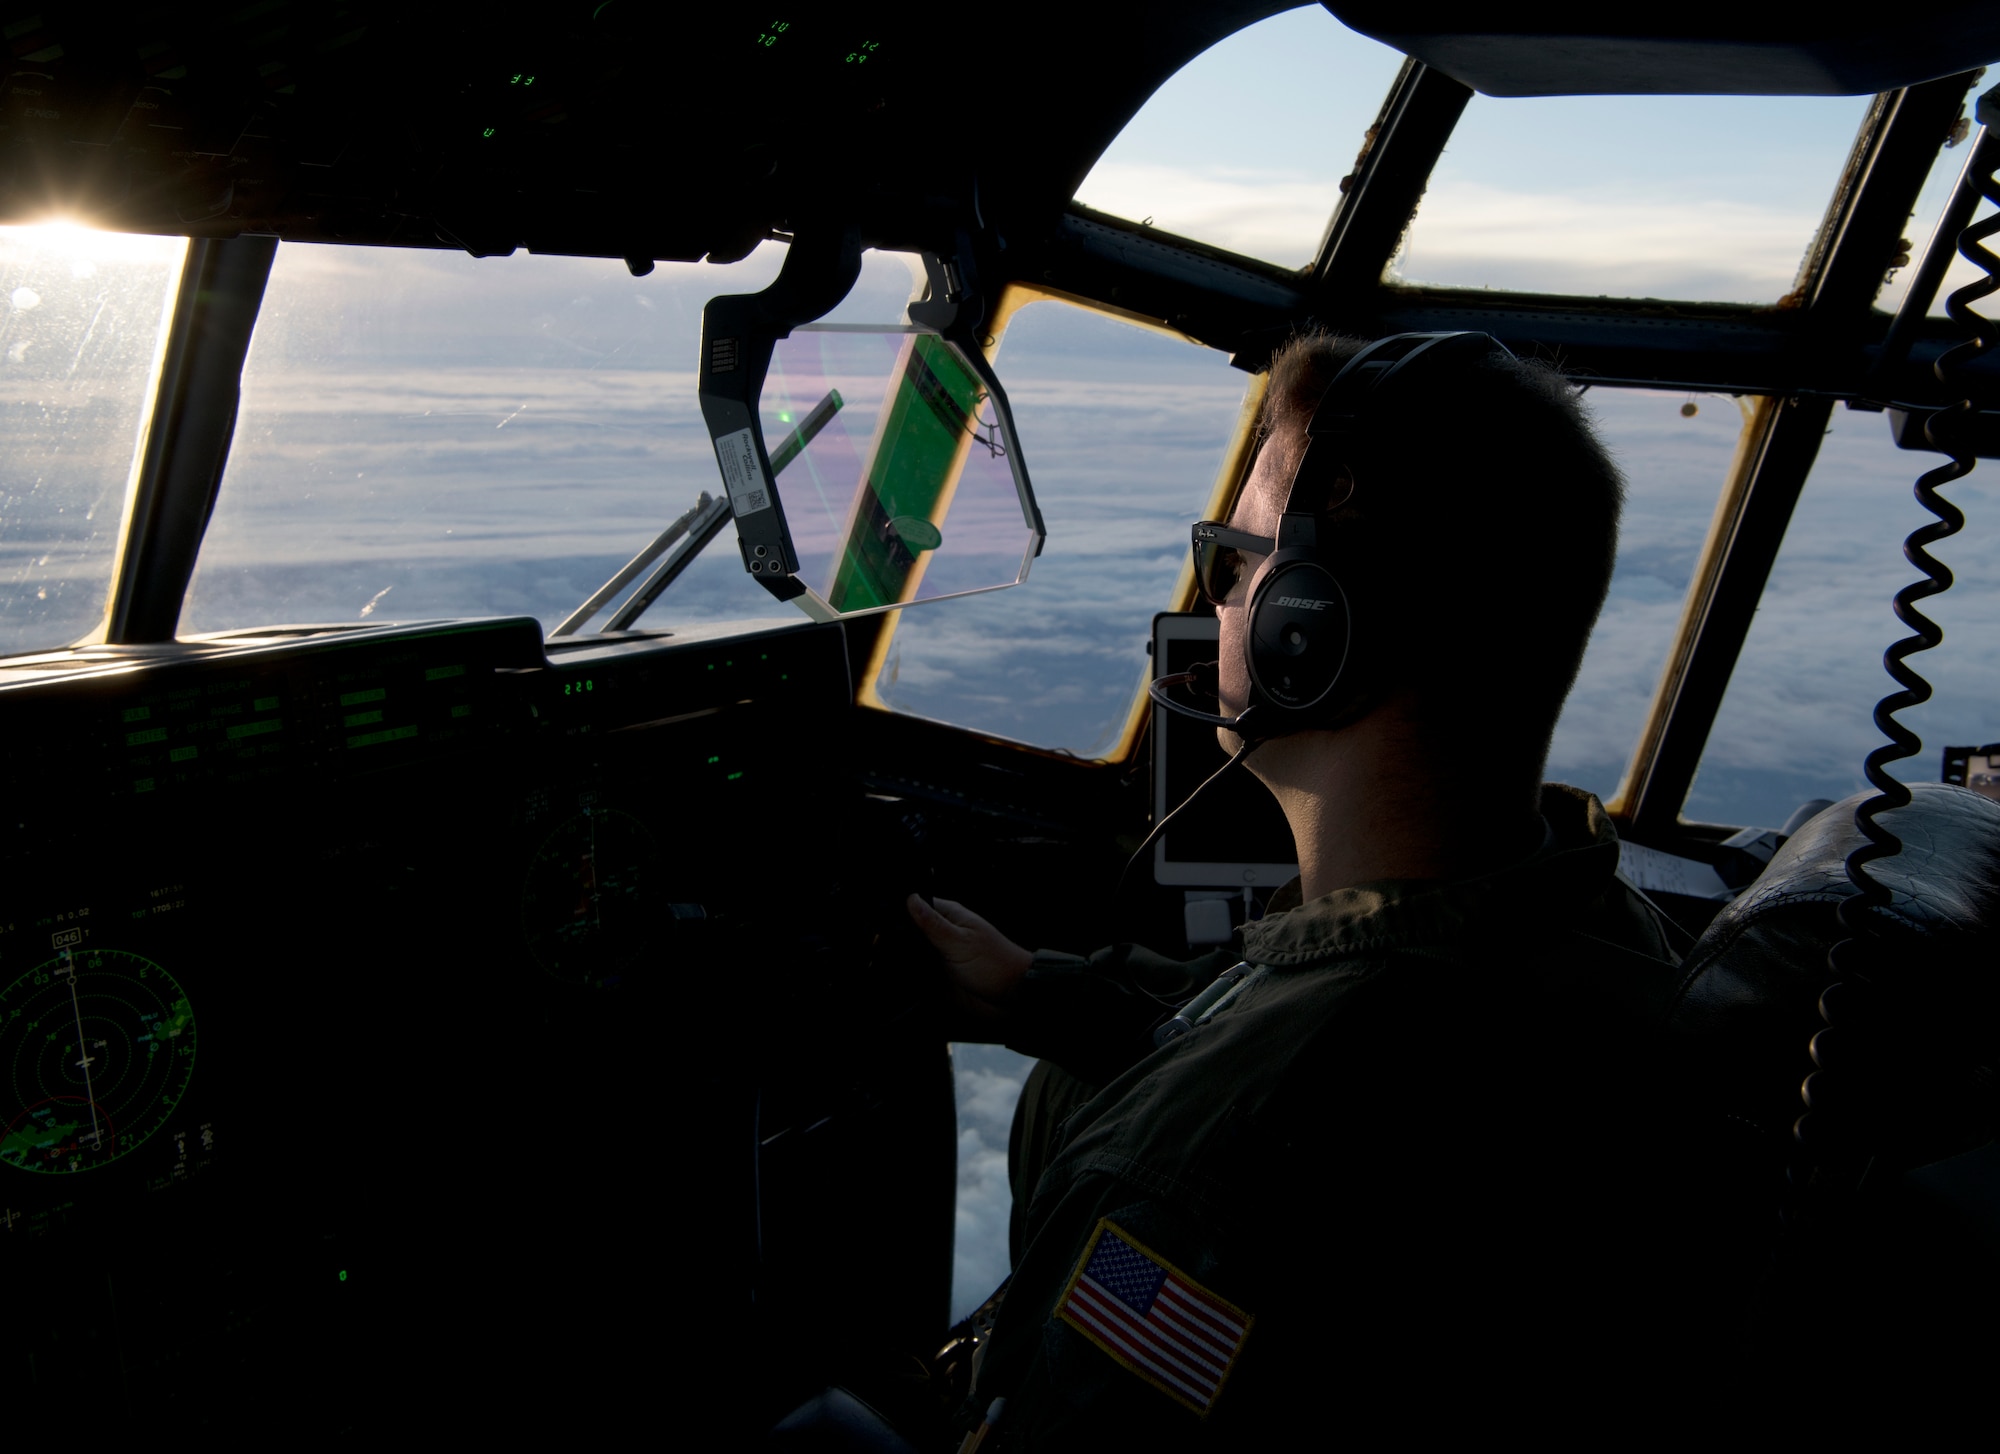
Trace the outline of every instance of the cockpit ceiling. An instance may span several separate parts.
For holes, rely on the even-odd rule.
[[[225,236],[247,231],[303,240],[688,260],[742,256],[771,231],[788,231],[832,212],[864,223],[871,244],[923,245],[1029,207],[1051,215],[1157,83],[1220,37],[1286,7],[1284,0],[1224,0],[1193,13],[1174,6],[1135,23],[1131,7],[1088,0],[1045,27],[1023,6],[985,14],[866,0],[836,6],[582,0],[490,11],[374,1],[125,8],[52,0],[32,19],[2,26],[12,65],[0,89],[0,220],[25,221],[60,212],[116,228]]]
[[[1099,155],[1157,86],[1216,40],[1289,6],[1285,0],[1243,0],[1143,9],[1096,0],[957,11],[888,0],[815,7],[582,0],[482,12],[398,3],[110,6],[51,0],[1,27],[9,64],[0,86],[0,220],[22,223],[61,214],[120,229],[213,236],[259,233],[300,240],[664,259],[737,258],[766,236],[838,214],[879,246],[932,246],[958,229],[1045,231]],[[1761,19],[1789,6],[1737,6],[1729,21],[1740,33],[1606,34],[1601,7],[1539,6],[1532,20],[1462,22],[1449,12],[1340,0],[1341,17],[1497,95],[1553,90],[1870,91],[1967,68],[2000,49],[1990,6],[1945,4],[1914,20],[1880,14],[1869,33],[1807,41]]]

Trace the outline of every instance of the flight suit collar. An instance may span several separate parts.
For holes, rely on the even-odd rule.
[[[1477,877],[1445,882],[1433,880],[1379,880],[1337,890],[1304,904],[1298,901],[1296,879],[1272,898],[1273,912],[1242,930],[1245,959],[1276,968],[1302,967],[1350,955],[1447,943],[1474,929],[1490,934],[1495,924],[1520,925],[1524,920],[1584,905],[1606,891],[1619,863],[1619,841],[1613,824],[1594,795],[1563,784],[1546,784],[1540,806],[1547,829],[1542,846],[1531,856]]]

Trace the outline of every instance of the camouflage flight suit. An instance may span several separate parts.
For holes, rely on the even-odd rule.
[[[1404,1436],[1588,1422],[1611,1409],[1641,1347],[1648,1307],[1634,1242],[1646,1171],[1626,1126],[1650,1018],[1670,989],[1674,956],[1654,911],[1617,878],[1617,835],[1594,797],[1556,785],[1544,790],[1545,843],[1531,858],[1473,880],[1363,884],[1269,914],[1242,934],[1250,972],[1207,1020],[1163,1049],[1151,1049],[1149,1027],[1233,958],[1176,965],[1136,950],[1107,951],[1090,960],[1039,955],[1024,992],[1030,1026],[1015,1047],[1051,1058],[1016,1126],[1016,1158],[1037,1178],[1020,1220],[1023,1247],[966,1415],[1003,1396],[1008,1406],[981,1454],[999,1449],[1270,1448],[1353,1437],[1388,1419]]]

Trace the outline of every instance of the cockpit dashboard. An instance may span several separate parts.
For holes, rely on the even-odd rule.
[[[860,778],[845,766],[851,697],[842,628],[803,624],[728,636],[598,638],[548,654],[532,620],[251,634],[153,654],[22,665],[0,687],[10,724],[0,925],[0,1073],[20,1114],[0,1131],[0,1224],[10,1245],[8,1342],[32,1370],[38,1408],[82,1400],[111,1414],[238,1430],[310,1404],[313,1428],[360,1430],[418,1381],[497,1394],[514,1377],[634,1379],[669,1347],[726,1346],[745,1268],[821,1259],[842,1218],[765,1235],[756,1215],[758,1175],[789,1176],[785,1135],[840,1108],[787,1104],[790,1084],[825,1085],[768,1002],[815,1005],[814,976],[867,957],[875,910],[838,861],[864,814]],[[943,1046],[920,1068],[951,1115]],[[635,1287],[677,1287],[678,1308],[631,1298]],[[801,1039],[837,1026],[838,1004],[811,1013]]]

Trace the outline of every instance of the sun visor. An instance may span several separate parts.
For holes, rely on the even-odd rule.
[[[1413,8],[1403,0],[1325,0],[1325,6],[1350,28],[1398,49],[1487,95],[1499,97],[1615,94],[1853,95],[1880,92],[1964,71],[2000,59],[2000,11],[1987,0],[1943,0],[1924,7],[1854,11],[1836,21],[1775,0],[1744,0],[1725,11],[1616,11],[1595,0],[1573,0],[1513,9],[1464,0]]]
[[[793,601],[816,620],[873,614],[918,602],[1003,588],[1024,581],[1045,536],[1005,394],[981,350],[955,326],[966,314],[928,295],[912,303],[907,319],[876,324],[816,324],[852,286],[859,259],[802,253],[800,239],[778,281],[763,294],[712,299],[704,313],[701,402],[732,509],[745,569],[778,599]],[[932,294],[944,293],[957,272],[927,257]]]

